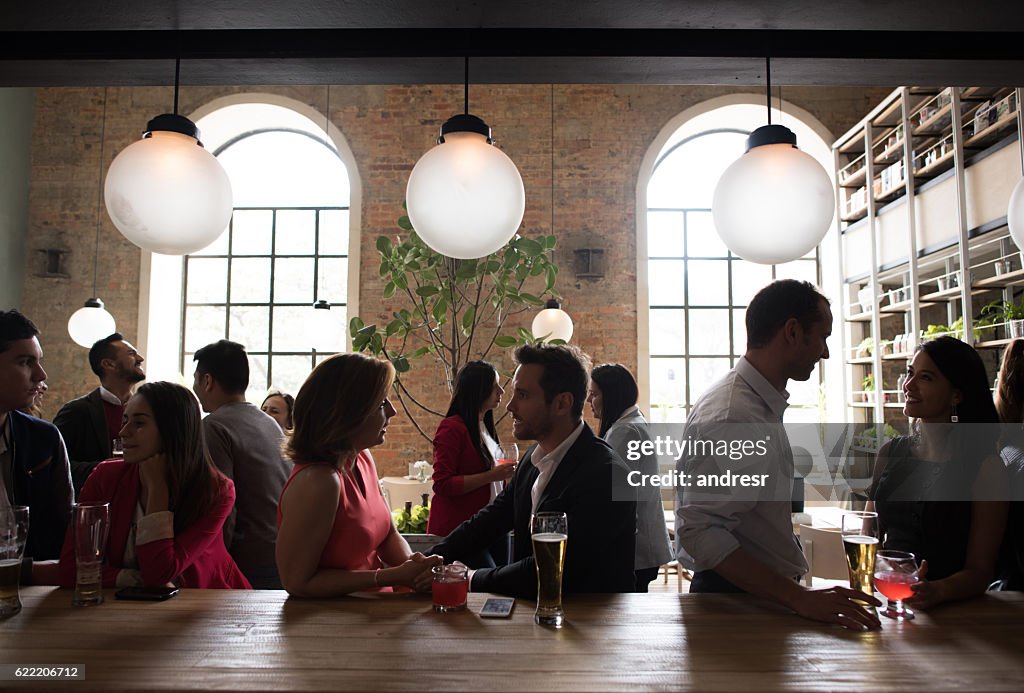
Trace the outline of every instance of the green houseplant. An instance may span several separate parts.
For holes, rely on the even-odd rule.
[[[408,375],[413,363],[429,354],[442,369],[445,384],[450,394],[457,372],[468,360],[488,358],[495,349],[502,350],[536,340],[529,330],[508,328],[510,318],[545,305],[540,295],[557,296],[555,285],[558,269],[550,257],[557,243],[552,234],[531,239],[518,235],[497,252],[477,260],[456,260],[437,253],[417,236],[407,215],[397,221],[404,233],[395,237],[379,236],[375,245],[380,258],[379,275],[384,280],[383,297],[398,307],[385,324],[366,324],[359,316],[351,319],[349,326],[353,350],[386,357],[396,369],[395,395],[403,410],[421,436],[430,439],[417,417],[443,417],[443,413],[429,407],[422,392],[413,392]]]

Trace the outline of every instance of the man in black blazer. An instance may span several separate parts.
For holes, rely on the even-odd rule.
[[[96,342],[89,350],[89,367],[100,378],[100,386],[84,396],[65,403],[58,412],[54,421],[66,444],[76,496],[81,490],[87,477],[99,462],[112,457],[112,440],[119,437],[124,405],[130,397],[134,386],[146,378],[141,365],[145,360],[138,351],[117,332]]]
[[[502,493],[430,551],[444,556],[447,562],[466,558],[491,545],[499,537],[514,530],[513,558],[509,565],[471,571],[471,589],[533,599],[537,592],[537,577],[530,532],[531,515],[535,512],[562,511],[568,515],[568,538],[563,579],[563,592],[630,592],[634,590],[635,496],[626,482],[628,471],[611,448],[581,420],[588,387],[589,359],[574,346],[525,345],[516,350],[517,369],[512,383],[513,393],[507,408],[512,417],[514,436],[519,440],[537,440],[518,465],[517,471]]]

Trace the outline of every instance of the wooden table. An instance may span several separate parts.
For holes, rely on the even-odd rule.
[[[296,600],[279,591],[184,590],[174,599],[161,603],[113,601],[95,608],[71,608],[71,591],[32,586],[23,590],[24,612],[0,623],[0,663],[24,665],[79,665],[85,667],[85,681],[30,684],[38,688],[164,690],[436,690],[581,691],[604,690],[835,690],[980,691],[1024,689],[1024,594],[994,594],[918,616],[916,621],[900,625],[884,618],[884,630],[860,634],[807,621],[745,595],[595,595],[567,600],[568,625],[558,632],[532,624],[533,604],[521,601],[510,620],[481,619],[476,615],[485,595],[470,595],[471,612],[433,614],[428,596],[416,595],[372,599]]]

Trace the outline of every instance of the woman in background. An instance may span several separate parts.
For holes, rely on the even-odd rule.
[[[500,493],[503,482],[511,477],[516,469],[514,464],[496,465],[495,458],[498,439],[493,420],[493,410],[500,402],[504,392],[499,383],[499,375],[494,367],[483,361],[471,361],[457,373],[452,397],[445,417],[440,423],[434,436],[433,495],[428,522],[428,533],[446,536],[461,523],[471,517]],[[508,564],[509,542],[507,534],[481,554],[466,562],[472,569]]]
[[[1010,502],[1006,532],[1000,556],[998,575],[1003,589],[1024,591],[1024,339],[1015,339],[1004,349],[996,390],[996,407],[1003,425],[1000,447],[1000,456],[1009,476]]]
[[[647,423],[637,405],[638,389],[636,382],[630,371],[620,364],[604,364],[592,369],[591,385],[588,399],[594,416],[600,421],[599,436],[605,439],[627,465],[645,475],[658,474],[658,462],[656,455],[646,455],[634,462],[627,457],[627,445],[631,440],[650,441]],[[634,568],[637,592],[647,592],[649,583],[655,579],[661,566],[671,561],[672,557],[659,487],[646,485],[638,489],[636,516],[637,530]]]
[[[101,462],[88,477],[78,502],[110,503],[110,520],[106,560],[102,572],[103,587],[175,585],[198,588],[251,588],[225,547],[222,528],[235,503],[234,483],[217,470],[208,455],[202,432],[200,406],[191,390],[166,381],[143,384],[125,407],[123,427],[120,432],[124,450],[123,459]],[[66,588],[75,585],[74,525],[69,526],[58,569],[60,584]]]
[[[384,442],[388,421],[397,413],[388,398],[394,377],[393,365],[355,352],[328,357],[311,372],[295,399],[294,432],[286,444],[286,453],[296,465],[282,492],[278,511],[277,564],[282,583],[291,595],[305,597],[324,597],[401,586],[412,588],[417,577],[441,561],[440,557],[428,557],[412,552],[406,540],[398,533],[380,490],[376,467],[368,449]]]
[[[268,393],[261,405],[261,410],[276,420],[284,433],[290,433],[294,426],[293,419],[294,403],[294,399],[291,395],[278,390],[271,389]]]
[[[991,396],[988,377],[979,354],[965,342],[949,337],[942,337],[920,345],[906,371],[904,415],[914,418],[915,435],[898,437],[884,444],[878,453],[867,509],[879,512],[879,535],[885,548],[912,552],[921,562],[921,582],[913,586],[914,596],[906,602],[909,606],[923,608],[983,593],[992,580],[1006,521],[1007,503],[999,498],[1005,497],[1006,472],[996,453],[998,415]]]

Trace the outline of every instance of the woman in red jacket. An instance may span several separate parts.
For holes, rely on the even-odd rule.
[[[494,464],[494,451],[499,445],[493,419],[493,410],[499,403],[504,392],[498,381],[498,374],[494,367],[483,361],[473,361],[466,364],[457,374],[452,398],[446,416],[439,425],[434,438],[433,496],[428,522],[428,533],[446,536],[456,527],[490,502],[501,490],[502,482],[510,478],[514,472],[515,464],[498,465]],[[494,567],[508,563],[508,538],[504,538],[467,564],[472,568]]]
[[[123,460],[108,460],[94,468],[82,490],[79,502],[110,502],[110,530],[103,572],[103,587],[174,585],[199,588],[251,588],[224,546],[223,526],[235,502],[234,484],[216,469],[209,458],[202,433],[199,405],[193,393],[181,386],[164,381],[142,385],[126,406],[121,436],[124,450]],[[73,527],[69,527],[59,565],[60,585],[70,588],[75,582]]]

